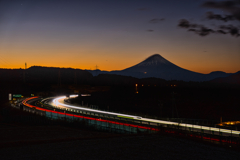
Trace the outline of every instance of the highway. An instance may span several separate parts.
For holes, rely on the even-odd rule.
[[[121,118],[126,118],[135,119],[139,121],[142,121],[142,123],[150,123],[151,125],[155,125],[159,124],[164,125],[174,125],[178,126],[184,130],[191,129],[196,132],[200,132],[204,131],[204,133],[208,133],[212,134],[214,131],[214,133],[222,134],[222,136],[230,136],[239,137],[240,135],[240,131],[225,129],[213,127],[197,125],[193,124],[181,123],[168,121],[160,120],[155,119],[143,118],[139,116],[130,115],[118,113],[104,111],[87,108],[81,106],[69,104],[65,104],[67,103],[63,100],[67,97],[65,96],[59,96],[61,97],[53,98],[52,102],[50,102],[51,105],[61,109],[73,109],[78,111],[82,111],[93,112],[91,113],[102,115],[100,114],[106,115],[113,116]],[[77,96],[75,95],[73,95],[69,97],[72,98]]]

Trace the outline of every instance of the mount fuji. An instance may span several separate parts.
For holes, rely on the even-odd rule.
[[[138,78],[146,78],[150,77],[161,78],[167,80],[174,80],[193,81],[208,81],[217,78],[222,77],[226,77],[232,75],[232,73],[227,73],[219,71],[212,72],[209,74],[204,74],[191,71],[180,67],[172,63],[164,58],[160,55],[159,54],[155,54],[138,64],[120,71],[114,71],[108,72],[104,71],[99,73],[99,74],[103,73],[112,74],[122,75],[126,76],[130,76]]]

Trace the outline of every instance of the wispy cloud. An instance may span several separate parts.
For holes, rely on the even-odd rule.
[[[206,8],[208,8],[219,9],[227,12],[231,14],[230,16],[231,16],[240,21],[240,0],[230,0],[226,1],[208,1],[204,3],[203,4],[202,6]]]
[[[189,32],[193,32],[201,36],[207,36],[207,35],[215,33],[216,34],[229,34],[233,36],[238,37],[240,36],[240,28],[237,27],[232,25],[221,25],[215,28],[216,29],[206,27],[206,26],[193,23],[191,23],[187,20],[185,19],[181,19],[179,22],[178,26],[182,28],[188,29]]]
[[[212,12],[207,12],[205,16],[209,20],[218,20],[223,22],[223,23],[235,20],[240,21],[240,0],[226,0],[224,1],[208,1],[202,4],[202,7],[208,8],[219,9],[229,13],[228,15],[215,14]],[[213,27],[215,28],[210,28],[200,24],[192,23],[185,19],[181,19],[178,24],[179,27],[183,28],[188,29],[189,32],[193,32],[201,36],[206,36],[210,34],[228,34],[235,37],[240,37],[240,27],[235,26],[230,24],[226,25],[224,24]]]
[[[155,19],[152,19],[148,22],[151,23],[155,23],[153,24],[159,23],[165,20],[165,18],[159,18],[161,19],[157,18],[153,18]]]
[[[154,30],[150,29],[146,30],[149,32],[154,32]]]
[[[206,18],[210,20],[218,20],[226,22],[231,21],[237,19],[232,15],[227,15],[223,16],[219,14],[215,14],[212,12],[207,12],[206,14]]]

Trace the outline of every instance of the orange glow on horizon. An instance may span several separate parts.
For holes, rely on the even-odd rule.
[[[6,62],[0,61],[0,68],[5,68],[14,69],[25,68],[25,61],[28,65],[28,69],[31,66],[60,67],[58,68],[72,68],[86,70],[95,70],[97,64],[98,69],[108,71],[118,70],[122,70],[133,66],[141,62],[150,56],[154,54],[154,52],[150,53],[142,52],[140,50],[141,48],[134,50],[133,54],[129,54],[131,51],[120,50],[112,55],[113,49],[105,53],[103,49],[98,51],[94,50],[92,51],[86,48],[79,49],[75,48],[68,50],[67,48],[53,49],[52,48],[48,49],[44,48],[40,50],[38,49],[34,50],[34,47],[26,48],[20,48],[18,46],[11,48],[5,48],[1,49],[1,52],[4,53],[0,58]],[[222,71],[228,73],[234,73],[240,70],[240,65],[238,57],[231,57],[231,59],[226,59],[225,57],[221,57],[217,60],[207,59],[199,55],[199,57],[193,57],[188,55],[190,54],[181,55],[180,57],[173,54],[158,53],[162,56],[169,61],[182,68],[192,71],[200,73],[207,74],[214,71]]]
[[[26,62],[28,65],[27,69],[33,66],[51,67],[62,68],[69,68],[85,70],[94,70],[96,69],[96,65],[83,65],[85,66],[65,65],[49,64],[45,64],[39,65],[41,64],[36,64],[32,65],[27,62]],[[228,73],[235,73],[239,71],[240,69],[239,70],[233,69],[229,67],[228,69],[225,68],[212,70],[208,69],[204,69],[200,70],[202,68],[191,69],[183,68],[194,72],[196,72],[204,74],[208,74],[214,71],[222,71]],[[102,68],[100,65],[98,69],[102,70],[103,71],[109,71],[122,70],[130,67],[132,66],[128,66],[126,67],[122,66],[117,67],[114,65],[104,66],[103,64]],[[16,63],[16,64],[10,66],[8,65],[0,65],[0,68],[3,69],[24,69],[25,67],[25,63],[21,63],[21,64]]]

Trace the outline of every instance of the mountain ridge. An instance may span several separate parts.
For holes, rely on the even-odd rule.
[[[196,72],[186,69],[180,67],[169,61],[160,55],[158,54],[153,54],[141,62],[128,68],[122,70],[116,71],[109,71],[111,72],[103,71],[99,71],[98,74],[88,70],[91,73],[95,76],[102,73],[107,74],[114,74],[126,76],[131,76],[137,78],[148,78],[152,77],[157,78],[161,78],[167,80],[172,80],[193,81],[208,81],[212,80],[216,78],[225,77],[226,77],[231,75],[235,73],[227,73],[220,71],[214,71],[208,74],[205,74]]]

